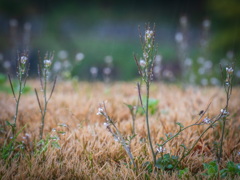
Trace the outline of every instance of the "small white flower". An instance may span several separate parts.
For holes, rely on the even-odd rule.
[[[96,76],[98,73],[98,68],[96,67],[91,67],[90,69],[90,73],[94,76]]]
[[[28,133],[25,133],[25,136],[29,138],[32,136]]]
[[[233,69],[232,67],[226,67],[226,70],[227,74],[232,74],[234,70]]]
[[[114,137],[114,140],[117,142],[119,142],[119,138],[118,137]]]
[[[146,66],[146,62],[144,60],[140,60],[139,64],[140,64],[141,67],[145,67]]]
[[[20,64],[25,64],[28,58],[25,56],[21,56],[20,62],[22,63]]]
[[[144,59],[147,59],[148,57],[148,55],[145,51],[143,54]]]
[[[153,31],[151,30],[146,30],[145,33],[145,40],[146,40],[150,39],[153,35]]]
[[[229,115],[229,112],[225,109],[221,109],[221,114],[222,112],[223,117],[225,117]]]
[[[183,40],[183,34],[181,32],[177,32],[179,33],[176,33],[175,38],[176,42],[181,43]]]
[[[203,119],[202,123],[206,124],[210,124],[211,123],[211,119],[210,119],[207,117]]]
[[[106,128],[110,126],[110,124],[106,122],[102,124],[106,127]]]
[[[104,112],[103,108],[98,108],[97,116],[98,115],[103,115],[104,113]]]
[[[106,75],[110,75],[112,70],[110,69],[112,68],[107,67],[103,69],[103,73]]]
[[[157,148],[156,149],[158,153],[161,153],[167,150],[161,146],[160,146]]]
[[[85,57],[83,53],[79,52],[80,53],[77,53],[75,57],[76,61],[82,61],[84,58]]]
[[[44,62],[44,66],[45,68],[49,68],[50,67],[52,62],[50,61],[52,60],[47,60],[47,59],[42,62]]]

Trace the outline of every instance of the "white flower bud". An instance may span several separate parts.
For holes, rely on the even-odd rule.
[[[228,67],[230,68],[226,67],[226,70],[227,74],[232,74],[234,70],[233,69],[232,67]]]
[[[207,117],[203,119],[202,123],[206,124],[210,124],[211,123],[211,119],[210,119]]]
[[[161,146],[157,148],[156,149],[158,153],[161,153],[167,150]]]
[[[44,60],[43,63],[44,61],[44,66],[45,68],[49,68],[50,67],[52,62],[50,61],[52,60]]]
[[[139,64],[140,64],[141,67],[145,67],[146,66],[146,62],[144,60],[140,60]]]
[[[20,63],[24,65],[26,62],[28,58],[25,56],[21,56],[20,62],[22,62]]]

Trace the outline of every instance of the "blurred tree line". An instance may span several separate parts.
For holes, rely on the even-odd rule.
[[[235,52],[235,56],[239,58],[240,42],[240,37],[239,33],[240,27],[239,21],[240,13],[240,2],[237,0],[209,0],[198,1],[182,0],[183,1],[155,0],[91,0],[87,1],[77,0],[71,0],[67,1],[63,0],[24,0],[20,2],[17,0],[0,0],[0,41],[5,43],[0,43],[0,53],[5,53],[7,59],[16,60],[11,54],[16,53],[17,49],[22,50],[27,47],[31,51],[30,56],[32,73],[36,73],[37,53],[38,49],[42,52],[54,50],[56,52],[63,50],[68,50],[68,60],[73,61],[77,52],[83,52],[85,55],[84,61],[72,67],[72,76],[88,77],[89,71],[89,67],[96,66],[103,70],[104,66],[103,62],[105,57],[109,55],[113,57],[114,67],[114,76],[118,79],[126,80],[136,76],[137,72],[133,58],[133,52],[141,55],[141,46],[139,42],[137,26],[140,24],[143,28],[145,22],[156,22],[158,35],[157,36],[159,44],[159,52],[163,57],[163,61],[175,62],[177,61],[175,49],[174,35],[177,31],[180,15],[186,15],[191,22],[191,27],[196,35],[199,31],[197,28],[204,18],[208,17],[212,22],[210,50],[213,57],[212,59],[216,62],[225,55],[227,51],[231,50]],[[31,40],[30,45],[24,44],[24,29],[29,27],[31,23]],[[18,24],[18,30],[9,28],[9,20],[16,19]],[[193,52],[199,47],[193,47]],[[14,25],[15,21],[10,22]],[[123,68],[124,73],[120,72]]]

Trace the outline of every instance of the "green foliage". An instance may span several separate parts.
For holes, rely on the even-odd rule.
[[[183,123],[177,122],[176,123],[180,128],[181,129],[185,127],[181,124]]]
[[[219,174],[218,169],[218,165],[216,161],[212,161],[208,163],[204,163],[203,165],[204,169],[206,172],[202,174],[205,176],[206,176],[211,179],[218,177]]]
[[[184,170],[179,170],[178,177],[181,179],[185,179],[189,178],[188,172],[189,174],[189,169],[187,168],[182,169]]]
[[[218,177],[219,175],[222,178],[227,178],[229,177],[234,178],[236,176],[240,176],[240,164],[235,164],[234,162],[230,161],[227,163],[226,168],[221,169],[219,173],[219,167],[216,161],[211,161],[211,162],[203,164],[204,169],[206,172],[202,174],[210,179],[213,179]]]
[[[61,149],[61,147],[58,142],[59,138],[58,136],[54,136],[46,135],[48,136],[44,139],[40,139],[42,140],[38,141],[36,145],[38,145],[35,147],[37,147],[35,151],[35,154],[38,155],[43,154],[47,151],[49,147],[52,147],[57,149]]]
[[[153,115],[157,112],[158,108],[159,100],[151,98],[149,98],[149,103],[148,101],[149,105],[148,106],[150,114]],[[137,112],[142,115],[145,113],[144,110],[145,108],[146,110],[146,97],[144,97],[142,98],[144,109],[142,107],[138,107],[138,108]]]
[[[221,170],[220,173],[222,178],[223,177],[229,177],[233,178],[235,176],[240,176],[240,163],[238,164],[233,163],[235,162],[229,161],[227,164],[226,168]]]
[[[3,74],[0,73],[0,92],[3,92],[11,94],[12,92],[11,87],[9,83],[7,83],[7,76]],[[12,81],[13,89],[16,92],[18,92],[19,88],[18,82],[15,80]],[[31,87],[26,85],[23,89],[22,93],[25,94],[29,93],[33,90],[32,89]]]
[[[17,138],[21,132],[22,132],[26,125],[20,129],[15,135],[12,139],[9,140],[11,141],[5,140],[4,144],[0,149],[0,155],[1,159],[6,160],[12,155],[14,157],[18,157],[20,152],[24,150],[25,149],[25,145],[20,141],[17,141]],[[8,126],[12,126],[10,125],[7,123]]]
[[[167,171],[171,171],[175,169],[177,169],[180,167],[175,167],[176,163],[177,165],[178,160],[178,156],[176,156],[172,155],[172,156],[168,153],[169,154],[165,154],[161,157],[157,159],[156,163],[156,167],[163,170]]]

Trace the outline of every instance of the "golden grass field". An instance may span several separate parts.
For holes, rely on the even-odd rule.
[[[103,125],[105,118],[96,115],[99,104],[106,99],[108,112],[124,135],[131,135],[132,122],[129,110],[124,103],[135,105],[138,99],[138,94],[135,82],[116,82],[111,84],[80,82],[78,84],[70,82],[58,82],[54,93],[49,103],[44,131],[44,135],[57,133],[52,131],[53,128],[59,130],[66,131],[66,135],[59,135],[60,138],[59,143],[62,149],[48,148],[46,153],[36,156],[30,153],[17,159],[12,159],[12,163],[7,163],[1,159],[0,170],[0,175],[1,179],[147,179],[177,179],[177,173],[170,174],[166,172],[160,173],[153,172],[149,174],[142,164],[147,161],[151,161],[151,156],[149,146],[144,140],[146,136],[145,116],[138,115],[136,121],[136,131],[137,135],[133,140],[131,146],[132,152],[136,160],[138,171],[136,172],[131,168],[126,165],[130,160],[125,151],[119,143],[114,141],[112,136]],[[154,145],[161,142],[160,138],[165,136],[166,133],[176,133],[179,127],[175,123],[180,122],[185,126],[192,124],[197,120],[200,111],[206,109],[207,105],[212,101],[212,103],[208,111],[207,116],[211,117],[218,114],[225,105],[225,96],[224,89],[220,87],[213,87],[201,88],[193,87],[181,88],[176,85],[172,85],[157,83],[153,83],[151,87],[150,98],[159,99],[158,110],[155,114],[150,116],[150,126]],[[18,138],[19,141],[26,141],[28,153],[32,151],[34,139],[38,139],[41,118],[36,98],[34,92],[22,96],[17,123],[18,130],[26,124],[26,126]],[[236,163],[240,163],[240,155],[237,154],[240,150],[240,89],[236,87],[233,91],[230,102],[229,109],[230,115],[227,124],[227,134],[224,141],[223,152],[223,164],[230,160]],[[190,168],[190,179],[195,179],[205,178],[200,175],[203,171],[202,163],[211,161],[216,159],[215,153],[213,149],[213,145],[214,141],[219,140],[219,134],[220,130],[219,125],[206,133],[194,149],[191,154],[182,161],[182,166]],[[189,128],[172,141],[166,145],[166,152],[180,156],[182,149],[180,146],[183,142],[187,147],[190,147],[207,125],[202,125]],[[2,94],[0,96],[0,122],[3,127],[5,123],[13,118],[15,110],[15,103],[11,94]],[[27,81],[31,86],[40,89],[39,81]],[[31,135],[30,139],[21,139],[26,132]],[[1,143],[2,145],[6,135],[2,134]],[[57,125],[63,123],[69,127],[61,127]]]

